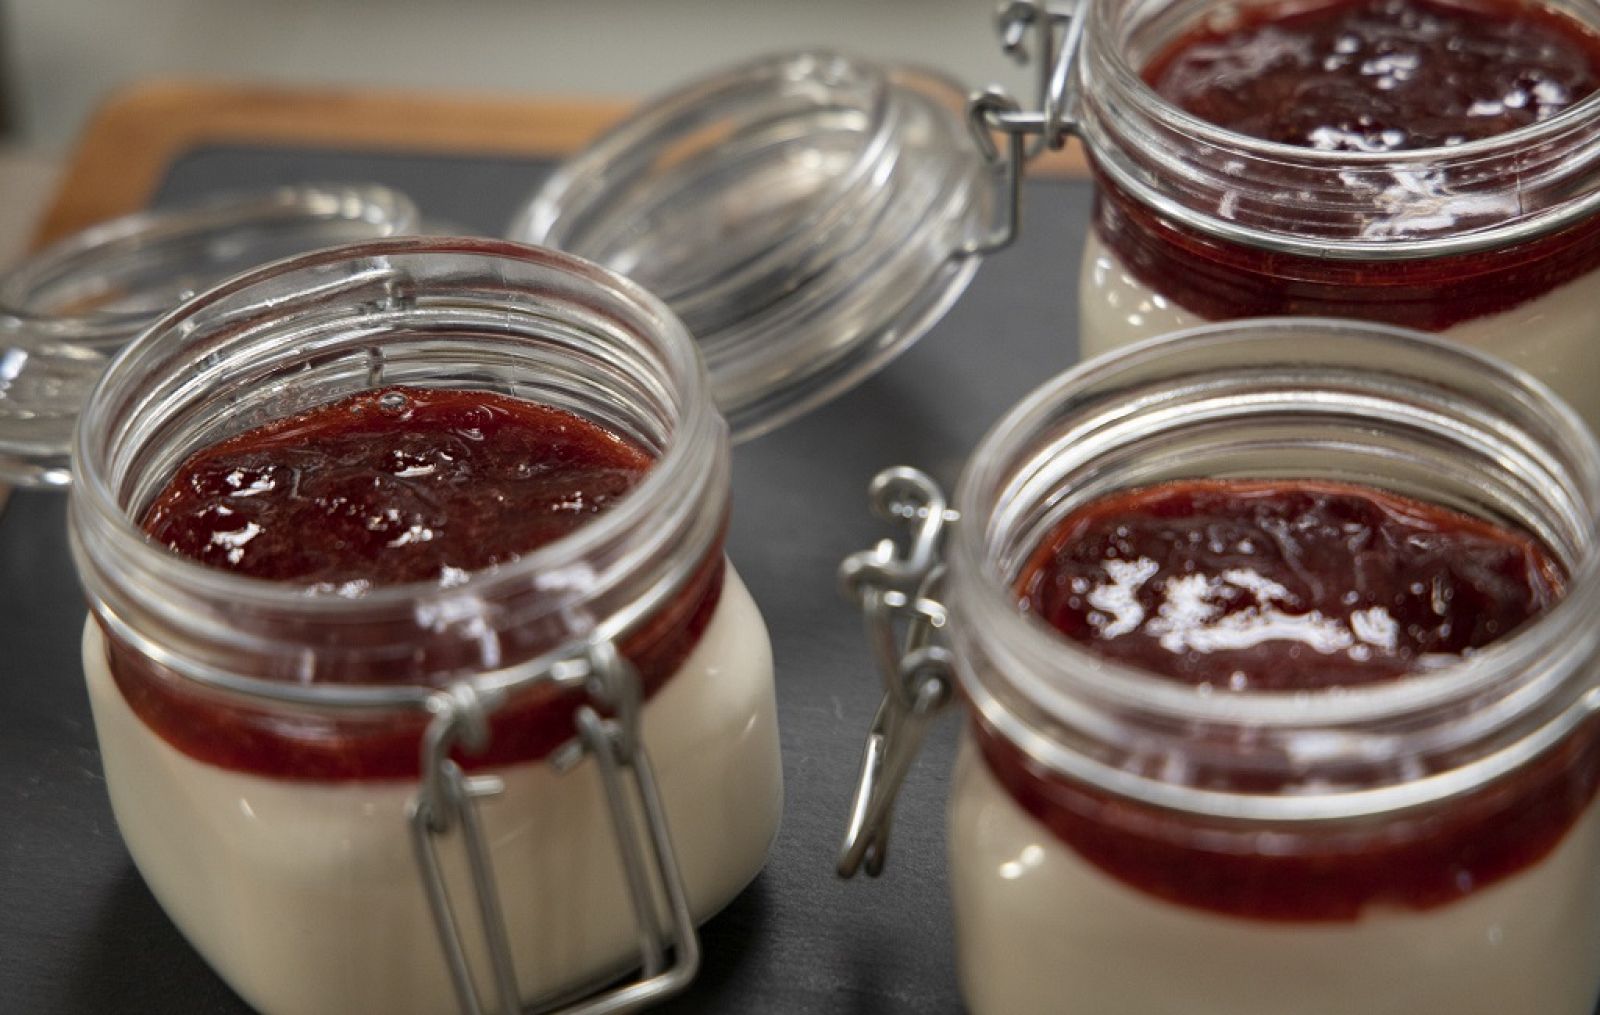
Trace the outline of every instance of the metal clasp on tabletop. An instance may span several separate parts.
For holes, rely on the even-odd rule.
[[[1003,249],[1015,240],[1020,222],[1021,188],[1025,162],[1044,151],[1060,149],[1077,125],[1071,114],[1077,103],[1076,61],[1083,37],[1087,0],[1004,0],[996,14],[1003,50],[1023,64],[1034,60],[1038,74],[1035,109],[1023,110],[1018,100],[997,85],[972,94],[967,103],[968,124],[975,142],[987,163],[998,172],[1003,201],[999,219],[990,235],[969,244],[962,253],[979,256]],[[994,141],[996,132],[1007,138],[1004,153]],[[1031,33],[1037,53],[1029,55],[1027,41]]]
[[[568,771],[587,755],[597,762],[638,927],[642,977],[560,1009],[563,1015],[609,1015],[640,1010],[683,989],[697,972],[701,954],[683,880],[673,852],[659,788],[639,731],[642,693],[637,673],[609,641],[590,645],[583,656],[558,662],[546,675],[558,687],[585,690],[590,700],[575,711],[575,737],[551,759],[559,771]],[[428,706],[433,715],[422,744],[422,783],[407,812],[424,885],[461,1009],[468,1015],[519,1013],[522,1003],[488,845],[477,809],[477,800],[503,791],[501,779],[487,776],[466,776],[450,755],[455,746],[477,753],[488,744],[488,715],[503,702],[504,694],[482,694],[464,681],[434,695]],[[468,960],[455,906],[442,870],[438,840],[459,828],[471,877],[471,892],[487,949],[497,1004],[487,1009]],[[656,903],[658,895],[666,899],[672,927],[661,928]]]
[[[919,471],[901,466],[876,475],[868,493],[875,513],[911,529],[904,548],[887,538],[872,549],[851,555],[841,564],[840,577],[846,595],[858,601],[886,689],[867,739],[848,827],[837,865],[837,874],[848,879],[864,866],[868,875],[877,876],[885,863],[894,801],[935,717],[951,697],[954,684],[950,650],[933,642],[933,635],[946,625],[946,610],[937,597],[943,573],[942,542],[947,526],[958,518],[934,480]]]

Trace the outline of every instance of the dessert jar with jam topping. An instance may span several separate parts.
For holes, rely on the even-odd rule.
[[[1100,358],[1044,386],[1009,413],[975,450],[950,508],[931,481],[907,469],[884,474],[875,488],[879,509],[916,527],[905,550],[888,543],[848,561],[843,574],[871,617],[888,689],[870,741],[840,873],[882,869],[893,795],[934,712],[958,692],[968,715],[947,812],[952,889],[962,990],[975,1013],[1121,1015],[1345,1015],[1349,1013],[1590,1015],[1600,983],[1600,805],[1595,802],[1600,635],[1600,448],[1580,420],[1529,377],[1456,344],[1383,326],[1306,319],[1267,319],[1194,329]],[[1475,647],[1368,680],[1312,681],[1312,661],[1356,666],[1438,616],[1479,625],[1486,611],[1450,602],[1465,586],[1402,589],[1349,617],[1272,605],[1306,583],[1335,604],[1355,602],[1322,566],[1382,573],[1373,527],[1334,530],[1333,565],[1294,557],[1305,543],[1291,522],[1262,528],[1306,573],[1250,573],[1247,561],[1202,595],[1149,600],[1143,557],[1125,556],[1121,588],[1062,587],[1091,601],[1101,626],[1142,627],[1141,615],[1196,650],[1268,645],[1270,666],[1222,680],[1179,680],[1065,634],[1020,591],[1067,520],[1152,490],[1194,495],[1219,483],[1239,493],[1360,491],[1381,518],[1414,525],[1388,549],[1394,554],[1460,533],[1493,533],[1549,585],[1524,624]],[[1488,570],[1482,550],[1457,548],[1446,562],[1460,574]],[[1223,526],[1193,528],[1201,541],[1231,540]],[[952,525],[945,569],[936,550],[946,521]],[[1114,537],[1135,538],[1130,513]]]
[[[146,883],[190,942],[248,1003],[265,1012],[517,1010],[530,1001],[602,991],[587,1010],[628,1011],[684,985],[698,962],[694,926],[730,901],[759,872],[780,818],[781,783],[770,651],[761,615],[722,553],[730,490],[729,440],[690,336],[661,304],[635,285],[579,259],[495,240],[392,240],[325,251],[259,269],[196,298],[156,324],[112,363],[91,394],[76,435],[70,517],[74,554],[93,609],[82,651],[107,784],[120,829]],[[482,569],[396,583],[274,581],[202,565],[144,536],[150,504],[185,460],[228,439],[323,419],[373,391],[382,410],[479,398],[485,421],[515,400],[653,459],[633,488],[555,539]],[[340,495],[382,529],[383,492],[401,487],[395,476],[356,475]],[[437,448],[407,444],[406,475],[448,463],[448,441],[483,440],[484,427],[457,427]],[[290,443],[273,463],[308,485],[340,467]],[[337,541],[307,530],[306,553],[341,553]],[[250,525],[212,535],[248,552]]]
[[[1600,256],[1600,97],[1587,91],[1600,81],[1600,6],[1586,0],[1448,6],[1427,0],[1341,0],[1327,5],[1221,4],[1207,0],[1097,0],[1087,5],[1068,111],[1089,152],[1098,192],[1080,275],[1080,349],[1087,358],[1126,343],[1212,320],[1278,315],[1350,317],[1440,333],[1508,360],[1549,384],[1593,426],[1600,425],[1600,367],[1591,302]],[[1320,45],[1330,54],[1312,66],[1303,52]],[[1455,117],[1447,109],[1479,94],[1485,93]],[[1481,42],[1497,55],[1483,59],[1471,48]],[[1481,38],[1460,38],[1477,22]],[[1524,59],[1524,77],[1506,61]],[[1577,66],[1543,67],[1548,58]]]

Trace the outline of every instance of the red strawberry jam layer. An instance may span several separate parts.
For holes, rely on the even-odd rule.
[[[1541,546],[1525,535],[1456,512],[1369,488],[1310,481],[1187,481],[1115,494],[1073,511],[1037,548],[1016,582],[1020,605],[1065,636],[1099,654],[1212,694],[1311,691],[1397,681],[1469,655],[1529,622],[1562,596],[1564,572]],[[1372,905],[1420,909],[1443,905],[1538,861],[1552,849],[1594,796],[1600,751],[1591,730],[1550,752],[1519,774],[1441,812],[1369,829],[1278,836],[1294,846],[1258,851],[1260,827],[1199,831],[1189,818],[1109,798],[1096,789],[1041,771],[1004,740],[979,724],[978,740],[991,769],[1022,805],[1082,856],[1115,877],[1163,899],[1238,916],[1288,920],[1349,920]],[[1288,792],[1313,773],[1242,772],[1235,781],[1207,782],[1204,789],[1254,793]]]
[[[1331,3],[1279,5],[1253,8],[1221,24],[1204,23],[1171,45],[1144,69],[1144,78],[1163,98],[1203,120],[1262,140],[1330,151],[1383,152],[1447,146],[1490,137],[1550,118],[1600,88],[1600,37],[1571,18],[1546,8],[1493,0],[1456,3],[1433,0],[1335,0]]]
[[[210,567],[297,586],[309,596],[360,597],[377,587],[410,582],[453,588],[475,573],[505,565],[578,529],[638,484],[654,462],[650,452],[632,440],[566,411],[486,392],[391,387],[367,392],[238,434],[190,457],[151,503],[140,523],[152,541]],[[112,674],[137,716],[176,747],[199,760],[234,769],[291,778],[336,779],[416,776],[423,716],[327,717],[281,713],[203,694],[111,639]],[[499,631],[490,650],[463,636],[430,635],[414,618],[404,630],[419,640],[413,651],[311,674],[312,682],[405,684],[426,681],[430,674],[507,666],[553,647],[539,631]],[[712,553],[681,594],[621,645],[650,694],[668,678],[699,640],[719,599],[723,569],[720,549]],[[494,713],[488,751],[466,760],[480,766],[540,758],[571,737],[575,698],[537,689],[511,701]],[[347,645],[383,644],[394,631],[356,628],[339,636]],[[507,602],[501,608],[527,610],[537,604]]]
[[[1544,7],[1493,0],[1337,0],[1321,4],[1274,4],[1247,9],[1232,20],[1203,23],[1172,43],[1144,67],[1144,79],[1168,102],[1216,125],[1257,139],[1334,152],[1395,152],[1451,147],[1548,120],[1600,88],[1600,35],[1571,18]],[[1482,253],[1372,262],[1283,254],[1216,240],[1143,209],[1102,176],[1095,228],[1128,269],[1150,288],[1195,314],[1214,319],[1277,314],[1349,316],[1435,330],[1511,308],[1600,267],[1600,221],[1589,219],[1539,238]],[[1405,168],[1364,213],[1347,222],[1317,221],[1295,231],[1340,238],[1426,239],[1484,229],[1539,211],[1532,193],[1510,200],[1484,198],[1471,187]],[[1274,200],[1291,217],[1305,178],[1287,170]],[[1500,187],[1517,173],[1517,165],[1479,164],[1480,186]],[[1276,184],[1265,178],[1251,183],[1263,201]],[[1201,213],[1232,218],[1222,206]]]
[[[429,580],[447,585],[470,572],[506,563],[570,533],[638,483],[653,462],[645,449],[572,413],[484,392],[395,388],[368,392],[232,437],[189,458],[148,509],[141,525],[150,537],[173,551],[209,566],[255,577],[356,594],[372,586]]]
[[[1551,605],[1560,595],[1563,574],[1548,554],[1530,539],[1485,521],[1373,489],[1318,482],[1188,481],[1113,495],[1079,509],[1063,521],[1031,558],[1019,584],[1023,606],[1060,632],[1109,658],[1192,684],[1239,690],[1307,690],[1393,679],[1414,669],[1455,659],[1510,633]]]

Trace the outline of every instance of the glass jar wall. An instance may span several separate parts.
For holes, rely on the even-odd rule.
[[[1203,120],[1156,93],[1142,73],[1198,25],[1225,21],[1238,10],[1202,0],[1100,0],[1090,5],[1080,54],[1081,133],[1089,150],[1098,190],[1081,272],[1080,337],[1086,358],[1125,343],[1207,321],[1282,314],[1357,318],[1433,331],[1494,353],[1545,380],[1593,425],[1600,424],[1600,358],[1592,355],[1595,330],[1587,305],[1600,253],[1600,95],[1593,95],[1546,119],[1493,136],[1448,146],[1389,151],[1324,150],[1248,136]],[[1560,0],[1547,6],[1575,26],[1600,27],[1600,7],[1586,0]]]
[[[906,607],[943,621],[953,672],[970,713],[949,802],[950,865],[961,984],[973,1012],[1108,1015],[1377,1012],[1590,1015],[1600,988],[1600,815],[1594,766],[1600,739],[1591,704],[1600,672],[1600,448],[1579,419],[1537,384],[1476,353],[1423,335],[1352,322],[1274,319],[1194,329],[1101,358],[1046,385],[1014,408],[976,448],[960,484],[941,602]],[[1568,575],[1565,596],[1514,633],[1464,656],[1374,684],[1269,690],[1180,682],[1106,658],[1019,607],[1018,576],[1068,514],[1119,491],[1190,479],[1341,483],[1398,494],[1529,534]],[[938,667],[925,647],[904,659],[908,680]],[[895,770],[898,747],[887,744],[881,770]]]
[[[75,555],[94,611],[84,634],[84,662],[111,799],[122,834],[153,893],[193,945],[252,1006],[271,1012],[453,1012],[459,999],[412,840],[438,774],[424,759],[437,717],[459,706],[466,731],[455,754],[470,792],[499,790],[476,804],[504,922],[512,981],[490,975],[491,949],[467,914],[457,940],[479,991],[523,1002],[595,986],[644,963],[646,976],[664,973],[658,948],[677,938],[672,988],[693,974],[695,946],[674,923],[670,868],[676,868],[694,921],[718,911],[759,871],[778,822],[781,788],[769,645],[759,612],[721,553],[730,493],[727,428],[709,400],[703,368],[683,327],[642,289],[577,259],[492,240],[405,240],[341,248],[264,268],[193,300],[157,324],[113,363],[93,392],[78,432],[70,513]],[[146,541],[136,524],[150,500],[188,455],[247,429],[354,393],[392,385],[490,391],[574,412],[638,443],[658,459],[637,488],[579,529],[516,560],[452,580],[375,587],[355,595],[245,577],[201,566]],[[626,696],[599,689],[607,645],[631,662],[646,699],[638,710],[637,744],[649,752],[668,836],[655,836],[642,788],[637,838],[614,827],[614,784],[593,752],[575,752],[586,713],[626,724]],[[485,904],[456,836],[439,838],[443,887],[463,915]],[[643,928],[624,856],[641,851],[662,861],[662,883],[645,884]]]

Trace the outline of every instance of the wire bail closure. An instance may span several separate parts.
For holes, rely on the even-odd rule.
[[[1024,110],[1017,99],[996,85],[970,95],[967,107],[968,127],[985,162],[996,172],[1003,198],[998,222],[988,236],[968,244],[961,252],[969,257],[997,252],[1013,243],[1020,227],[1022,184],[1025,163],[1047,150],[1060,150],[1078,125],[1071,112],[1077,108],[1078,82],[1074,72],[1084,30],[1086,0],[1003,0],[997,12],[997,27],[1003,50],[1021,64],[1034,63],[1038,75],[1034,109]],[[996,132],[1006,137],[1005,151],[994,140]],[[1037,53],[1029,54],[1028,37],[1032,35]]]
[[[699,943],[654,772],[640,736],[641,686],[637,672],[608,639],[588,644],[582,655],[557,661],[543,676],[559,688],[585,691],[589,700],[574,713],[575,736],[550,758],[558,772],[567,773],[588,755],[596,759],[639,932],[641,978],[557,1009],[563,1015],[610,1015],[641,1010],[684,989],[697,973],[700,961]],[[503,781],[493,776],[467,776],[449,755],[457,747],[474,754],[488,745],[490,714],[506,700],[504,691],[481,692],[464,680],[432,695],[427,706],[433,715],[422,740],[422,780],[407,810],[419,869],[460,1007],[464,1015],[512,1015],[523,1010],[510,944],[477,801],[503,792]],[[496,1004],[488,1008],[474,976],[440,858],[440,840],[459,828],[470,874],[473,902],[487,948]],[[670,927],[661,927],[660,899],[665,900]]]
[[[861,603],[866,629],[886,689],[867,738],[848,826],[836,868],[839,877],[851,878],[863,865],[868,876],[879,876],[885,863],[894,802],[933,721],[950,699],[955,684],[950,650],[933,642],[933,636],[946,625],[947,612],[938,597],[944,570],[941,545],[948,526],[959,518],[936,483],[926,474],[904,466],[878,473],[868,491],[874,513],[910,528],[911,534],[904,551],[891,538],[847,558],[839,568],[843,594]]]

